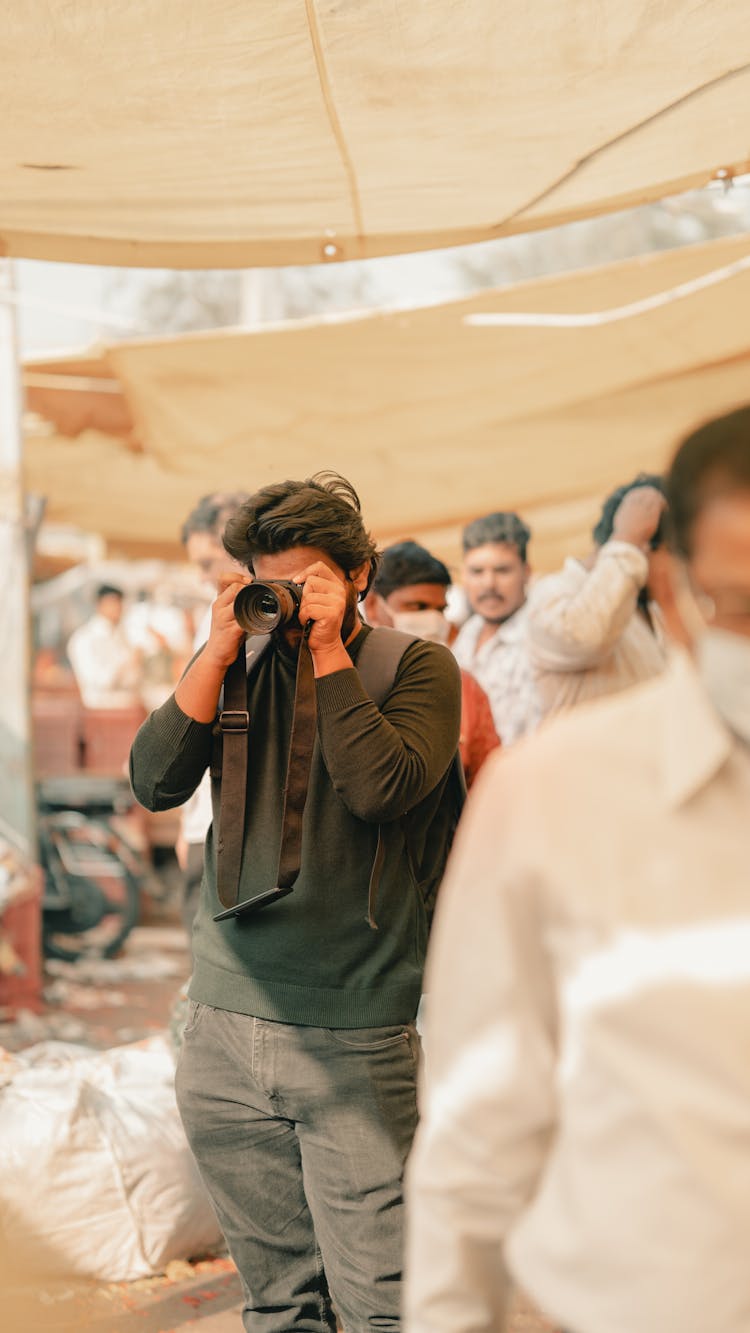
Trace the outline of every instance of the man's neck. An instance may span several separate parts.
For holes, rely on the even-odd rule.
[[[479,633],[476,646],[479,649],[492,638],[493,638],[500,628],[508,623],[516,613],[515,610],[511,615],[499,622],[484,621]]]

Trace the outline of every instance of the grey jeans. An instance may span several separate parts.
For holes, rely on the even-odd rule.
[[[177,1074],[177,1098],[184,1126],[245,1289],[243,1320],[246,1333],[288,1333],[292,1330],[336,1330],[333,1306],[346,1333],[399,1329],[403,1214],[402,1189],[403,1169],[417,1122],[416,1093],[419,1040],[414,1025],[346,1030],[285,1025],[191,1003]]]

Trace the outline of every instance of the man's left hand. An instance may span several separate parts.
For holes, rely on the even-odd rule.
[[[312,656],[323,655],[342,648],[342,627],[347,608],[347,586],[340,576],[327,565],[318,561],[295,574],[292,581],[303,585],[303,593],[299,613],[300,623],[304,626],[309,621],[313,622],[308,641]]]

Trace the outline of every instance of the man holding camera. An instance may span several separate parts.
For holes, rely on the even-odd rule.
[[[372,642],[395,631],[369,630],[356,611],[378,568],[375,546],[364,526],[355,492],[342,478],[322,473],[310,480],[266,487],[248,500],[226,526],[224,546],[257,580],[292,583],[290,615],[272,589],[254,600],[258,617],[281,620],[249,663],[245,693],[249,725],[244,828],[235,905],[217,892],[216,866],[226,855],[224,822],[218,835],[218,790],[207,844],[201,904],[196,922],[190,1010],[176,1080],[182,1119],[245,1286],[247,1331],[336,1330],[334,1307],[347,1333],[400,1327],[402,1173],[416,1123],[417,1010],[427,930],[423,885],[440,874],[457,816],[453,766],[460,725],[460,679],[451,654],[439,644],[407,639],[384,699],[372,698]],[[246,630],[236,619],[235,600],[246,587],[231,583],[215,601],[209,639],[166,704],[149,717],[136,738],[130,763],[134,792],[147,809],[169,808],[186,800],[208,766],[227,769],[216,738],[243,718],[219,703],[226,672],[243,655]],[[306,688],[305,663],[309,664],[315,723],[298,863],[293,884],[279,873],[291,843],[288,807],[297,784],[292,757]]]

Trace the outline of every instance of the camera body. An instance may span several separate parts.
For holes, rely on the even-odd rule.
[[[279,580],[266,582],[255,581],[242,588],[234,599],[234,615],[239,625],[248,635],[269,634],[279,627],[298,624],[298,614],[304,586],[290,581]]]

